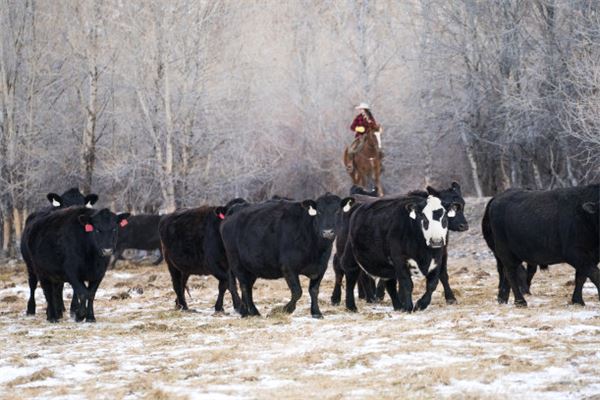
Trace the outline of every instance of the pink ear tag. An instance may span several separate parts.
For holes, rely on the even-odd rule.
[[[218,215],[219,219],[223,220],[225,217],[226,216],[222,213],[219,213]]]
[[[89,224],[85,224],[84,229],[85,227],[85,232],[93,232],[94,228],[93,229],[93,225]]]
[[[125,219],[124,219],[120,221],[119,225],[122,227],[124,227],[128,225],[128,221]]]

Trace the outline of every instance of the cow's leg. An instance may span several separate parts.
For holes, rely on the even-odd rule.
[[[290,314],[295,310],[297,301],[299,300],[302,294],[302,290],[299,279],[299,276],[288,268],[283,268],[283,274],[285,279],[291,292],[291,298],[289,302],[283,307],[283,311]]]
[[[447,267],[447,261],[448,257],[447,248],[445,248],[442,255],[442,260],[440,268],[440,272],[439,279],[443,285],[444,295],[447,304],[456,304],[457,301],[453,292],[449,284],[449,279]]]
[[[224,311],[223,306],[223,302],[224,296],[228,286],[228,280],[226,279],[219,279],[218,288],[218,295],[217,300],[214,307],[215,307],[215,312],[222,312]]]
[[[243,311],[240,312],[242,317],[249,316],[261,316],[257,309],[254,303],[253,298],[253,286],[257,278],[249,275],[248,278],[244,280],[244,283],[240,278],[240,285],[242,292],[242,302],[241,309],[245,308],[245,315]]]
[[[350,270],[346,269],[345,273],[346,277],[346,309],[353,312],[357,312],[357,309],[354,296],[354,289],[356,285],[357,280],[359,271],[356,269]]]
[[[537,271],[538,267],[536,264],[529,264],[528,262],[527,267],[527,294],[531,294],[530,287],[531,289],[531,283],[533,278]]]
[[[56,312],[55,299],[53,295],[53,284],[50,280],[46,279],[41,279],[40,283],[42,287],[47,304],[46,312],[47,320],[52,323],[56,323],[59,320]]]
[[[369,303],[373,303],[376,301],[376,297],[375,293],[376,289],[376,283],[374,279],[369,276],[365,273],[362,273],[362,280],[364,288],[365,294],[365,298],[368,304]],[[360,275],[359,278],[360,280]]]
[[[123,259],[122,256],[123,250],[125,249],[117,248],[113,256],[113,259],[110,266],[112,270],[113,269],[114,269],[116,265],[117,261]]]
[[[425,310],[431,302],[431,298],[433,293],[437,287],[439,280],[439,271],[433,271],[426,276],[427,281],[426,286],[426,290],[422,297],[416,302],[414,309],[416,311],[421,310]]]
[[[383,300],[385,296],[386,286],[386,281],[379,279],[377,283],[375,297],[377,301],[381,301]],[[394,284],[396,285],[396,281]]]
[[[505,279],[507,279],[512,290],[515,299],[514,302],[517,307],[526,307],[527,303],[521,292],[518,277],[517,269],[521,264],[521,260],[513,260],[511,255],[502,259],[502,263],[504,267]]]
[[[499,276],[499,282],[497,300],[499,304],[506,304],[508,301],[510,291],[510,287],[507,278],[505,274],[505,270],[501,260],[496,256],[497,268]]]
[[[316,278],[310,279],[309,288],[309,292],[311,299],[311,316],[314,318],[324,318],[320,310],[318,303],[318,297],[320,285],[325,271],[323,273],[319,274]]]
[[[230,268],[229,267],[228,274],[228,289],[230,293],[232,299],[234,310],[239,311],[241,304],[241,300],[239,295],[238,292],[236,280],[234,275]]]
[[[27,306],[27,310],[26,315],[35,315],[36,309],[35,295],[35,291],[37,287],[38,281],[37,275],[33,271],[29,271],[29,265],[28,268],[28,281],[30,292],[30,296],[28,300]]]
[[[75,314],[75,319],[78,323],[85,318],[87,301],[89,298],[89,290],[79,278],[74,267],[83,263],[83,260],[66,260],[64,269],[66,273],[68,283],[73,287],[73,296],[77,297],[78,305]]]
[[[58,318],[61,319],[63,318],[63,312],[65,311],[64,307],[64,303],[62,298],[64,283],[60,282],[55,282],[54,284],[53,282],[52,295],[54,296],[54,300],[56,305],[56,313]]]
[[[331,301],[332,305],[339,305],[341,300],[341,288],[343,280],[344,274],[343,270],[341,269],[339,255],[340,254],[336,253],[333,259],[333,267],[335,275],[335,279],[334,288],[331,297]]]
[[[600,298],[600,271],[597,266],[591,265],[593,266],[588,267],[587,274],[591,281],[593,282],[597,289],[599,300]]]
[[[75,315],[77,310],[79,306],[79,302],[77,297],[75,294],[74,290],[73,289],[72,300],[71,298],[70,309],[70,314],[71,318],[75,318]]]
[[[399,298],[399,295],[397,291],[397,280],[395,279],[389,279],[384,281],[380,279],[380,282],[383,282],[385,289],[388,293],[391,299],[393,305],[393,309],[397,311],[402,309],[402,304]]]
[[[60,294],[57,298],[57,305],[59,309],[60,311],[61,309],[61,314],[62,316],[62,312],[66,311],[63,298],[64,287],[64,283],[62,282],[57,284],[57,288],[56,289]]]
[[[413,284],[411,276],[407,273],[402,273],[404,274],[398,275],[398,281],[400,289],[399,294],[401,305],[400,304],[401,309],[407,312],[412,312],[414,308],[412,298]]]
[[[100,283],[101,283],[101,279],[99,280],[89,282],[89,286],[90,296],[87,303],[85,322],[96,322],[93,305],[95,298],[96,293]]]
[[[572,303],[577,304],[583,306],[585,305],[582,295],[582,290],[585,282],[587,278],[587,275],[581,267],[576,267],[575,288],[572,297]]]
[[[186,310],[188,309],[187,302],[186,304],[184,289],[185,291],[185,286],[182,285],[182,281],[183,275],[178,269],[171,265],[171,263],[167,261],[168,267],[169,272],[171,276],[173,288],[175,292],[176,296],[175,306],[177,309]]]
[[[525,294],[530,294],[529,292],[529,288],[527,284],[527,271],[523,265],[522,264],[518,266],[517,267],[517,276],[518,284],[522,293]]]
[[[153,262],[154,267],[155,266],[160,264],[164,259],[163,254],[161,249],[159,247],[159,255],[156,261]]]

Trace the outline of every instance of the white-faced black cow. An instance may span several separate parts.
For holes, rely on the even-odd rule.
[[[222,207],[205,206],[201,207],[181,210],[162,216],[159,225],[159,234],[166,263],[168,267],[176,297],[176,307],[183,310],[188,310],[184,292],[190,275],[211,275],[218,279],[218,296],[215,305],[215,312],[223,312],[223,300],[226,289],[230,291],[235,309],[239,308],[239,296],[237,292],[235,282],[229,278],[229,267],[220,235],[219,228],[226,216],[228,210],[243,206],[246,202],[242,199],[234,199]]]
[[[354,287],[360,269],[372,277],[384,279],[386,287],[395,309],[409,311],[424,309],[429,305],[432,293],[435,289],[439,280],[440,270],[447,238],[448,220],[447,211],[438,197],[430,195],[426,198],[419,196],[411,196],[384,198],[360,205],[354,212],[351,218],[348,239],[340,262],[346,274],[346,308],[351,311],[357,310],[354,298]],[[413,308],[412,295],[413,284],[411,276],[427,276],[427,291]],[[396,281],[400,286],[400,295],[396,290]]]
[[[120,231],[112,265],[113,268],[117,261],[122,258],[122,253],[127,249],[132,249],[152,251],[158,249],[160,252],[158,259],[152,264],[157,265],[161,263],[163,259],[158,228],[160,216],[153,214],[140,214],[138,215],[133,215],[128,218],[128,224]]]
[[[77,321],[95,322],[93,304],[96,291],[104,276],[116,244],[119,227],[124,224],[129,214],[125,213],[117,215],[106,209],[97,211],[84,207],[71,207],[36,217],[33,221],[27,238],[26,253],[42,286],[47,303],[47,320],[56,323],[62,316],[63,310],[58,300],[62,297],[62,284],[67,281],[73,288],[74,294],[78,301],[75,317]]]
[[[299,278],[300,273],[310,278],[309,291],[311,302],[311,315],[316,318],[323,318],[318,303],[319,287],[327,266],[335,236],[335,227],[336,215],[344,209],[352,199],[348,198],[341,200],[337,195],[325,194],[316,200],[292,201],[268,201],[241,209],[226,218],[221,227],[221,232],[231,270],[239,282],[242,293],[242,302],[239,313],[244,317],[260,315],[254,303],[252,295],[253,285],[257,278],[272,279],[285,278],[291,292],[291,300],[281,309],[290,314],[295,310],[296,304],[302,293]]]
[[[33,221],[37,218],[45,215],[56,210],[72,206],[84,206],[91,208],[97,201],[99,197],[95,194],[90,194],[85,196],[76,188],[71,188],[60,195],[53,193],[48,193],[47,198],[51,205],[38,210],[32,213],[27,217],[24,229],[22,233],[20,245],[20,250],[27,267],[29,288],[30,288],[30,296],[28,301],[27,310],[27,315],[34,315],[36,310],[35,295],[35,291],[39,280],[33,270],[32,263],[28,257],[27,244],[31,226]],[[73,313],[77,305],[77,297],[73,296],[71,304],[71,312]],[[61,295],[56,299],[64,312],[64,306],[61,289]]]
[[[462,196],[460,186],[457,182],[453,182],[450,188],[439,191],[431,187],[426,188],[429,191],[413,191],[408,194],[410,196],[418,196],[427,198],[431,192],[438,196],[447,212],[448,220],[448,231],[465,232],[468,228],[468,223],[464,214],[464,208],[465,202]],[[364,202],[372,202],[373,198],[355,195],[356,203],[352,205],[352,210],[342,216],[339,221],[337,229],[336,253],[334,256],[334,270],[336,273],[336,281],[332,295],[332,304],[339,304],[341,297],[341,286],[343,275],[343,271],[339,263],[339,258],[343,252],[347,236],[350,217],[353,213],[354,209]],[[366,278],[361,269],[358,276],[359,296],[361,298],[361,282],[364,289],[367,302],[377,299],[381,300],[384,296],[385,284],[384,279],[378,282],[376,293],[372,292],[373,285],[365,281],[373,279]],[[456,304],[456,299],[449,283],[447,268],[447,246],[445,246],[441,265],[440,266],[440,281],[443,286],[445,299],[448,304]]]
[[[512,288],[516,305],[525,307],[527,303],[522,294],[518,278],[517,270],[523,262],[533,265],[547,265],[559,263],[568,263],[576,269],[575,287],[572,297],[572,303],[583,305],[582,287],[588,277],[595,284],[600,296],[600,272],[597,265],[600,260],[599,213],[600,185],[596,184],[587,186],[543,191],[535,191],[512,189],[497,195],[488,202],[482,222],[482,229],[485,240],[496,257],[499,276],[499,286],[498,299],[499,303],[507,303]]]

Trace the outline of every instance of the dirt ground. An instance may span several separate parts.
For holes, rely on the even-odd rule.
[[[307,279],[302,280],[304,292],[294,315],[269,315],[269,310],[288,301],[290,295],[284,281],[257,281],[255,299],[263,317],[243,320],[233,312],[229,295],[226,299],[226,314],[215,316],[212,309],[217,293],[216,279],[204,277],[191,278],[189,304],[196,312],[174,311],[174,298],[165,264],[156,267],[123,263],[109,272],[99,291],[95,308],[97,324],[76,323],[68,318],[57,325],[45,322],[45,304],[41,289],[37,289],[37,316],[24,316],[28,291],[24,266],[0,266],[0,399],[44,398],[104,398],[108,399],[167,398],[212,399],[245,398],[277,399],[282,398],[410,398],[493,399],[507,396],[519,399],[600,399],[600,304],[595,287],[587,282],[584,291],[585,307],[568,305],[573,288],[574,269],[562,264],[535,276],[527,310],[496,303],[497,275],[494,262],[478,231],[483,202],[470,201],[467,211],[472,228],[464,234],[451,234],[449,268],[450,280],[458,298],[458,305],[445,305],[440,286],[427,310],[412,314],[394,312],[389,301],[371,305],[360,300],[358,314],[330,305],[329,299],[333,285],[333,272],[329,270],[321,287],[320,299],[324,320],[310,319]],[[423,282],[416,283],[416,299],[424,290]],[[64,291],[70,299],[71,289]]]

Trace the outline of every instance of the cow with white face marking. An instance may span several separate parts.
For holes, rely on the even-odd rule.
[[[25,226],[21,237],[20,250],[27,267],[28,277],[28,281],[30,289],[30,295],[27,307],[27,315],[34,315],[36,311],[35,293],[38,283],[38,278],[33,269],[32,263],[28,256],[28,251],[27,244],[33,222],[37,219],[45,216],[54,211],[73,206],[84,206],[91,209],[98,200],[98,196],[95,194],[83,195],[78,188],[71,188],[60,195],[53,193],[48,193],[46,197],[50,205],[44,208],[37,210],[29,215],[26,220]],[[72,315],[77,307],[77,297],[73,296],[70,308]],[[64,311],[64,305],[62,295],[62,288],[60,288],[61,293],[57,300],[59,307]]]
[[[386,289],[391,298],[395,310],[403,310],[408,312],[425,309],[430,304],[431,296],[439,281],[441,265],[447,239],[448,223],[447,211],[438,197],[431,194],[426,198],[419,196],[410,196],[383,198],[361,205],[354,211],[350,221],[349,236],[340,262],[346,274],[346,308],[351,311],[357,310],[354,298],[354,289],[360,268],[370,276],[385,280]],[[412,276],[426,276],[427,282],[426,292],[413,307],[412,294]],[[400,294],[396,288],[396,281],[400,286]]]

